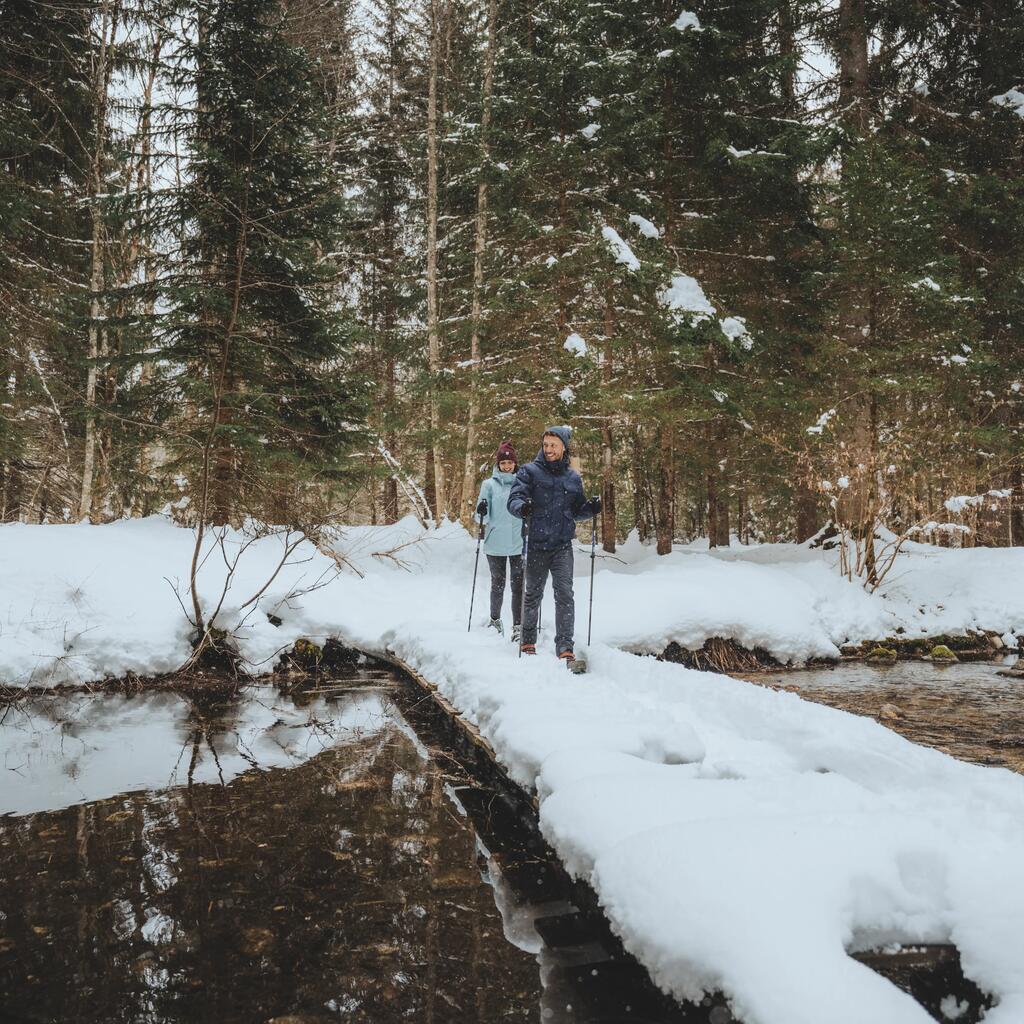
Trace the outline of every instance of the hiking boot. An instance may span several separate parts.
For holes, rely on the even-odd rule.
[[[536,655],[536,644],[522,644],[520,648],[521,653],[527,655]]]
[[[499,636],[503,635],[503,625],[501,619],[490,619],[488,623],[488,627],[495,629],[499,635]]]
[[[521,639],[521,625],[513,625],[511,633],[511,642],[515,643],[519,643]]]
[[[573,650],[564,650],[558,654],[558,658],[566,662],[568,668],[571,668],[576,659]]]

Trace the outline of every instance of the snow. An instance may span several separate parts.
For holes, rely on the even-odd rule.
[[[597,135],[601,127],[597,122],[586,125],[583,129],[580,130],[580,134],[584,136],[588,141],[593,139]]]
[[[805,429],[807,433],[812,434],[821,435],[831,420],[836,414],[837,410],[833,408],[822,413],[816,423]]]
[[[727,145],[726,150],[734,159],[742,159],[749,156],[756,155],[760,155],[760,151],[754,150],[739,150],[731,145]]]
[[[941,286],[930,277],[926,276],[920,280],[911,284],[911,287],[915,289],[925,288],[932,291],[937,292],[941,292]]]
[[[753,340],[749,333],[745,318],[737,317],[726,317],[719,321],[720,328],[730,341],[738,342],[743,349],[750,350],[753,345]]]
[[[631,214],[628,219],[630,223],[637,227],[640,232],[643,236],[648,238],[657,239],[661,237],[661,233],[657,227],[649,220],[638,214]]]
[[[564,403],[568,405],[572,404],[575,400],[575,392],[571,386],[564,386],[559,393],[559,399]]]
[[[746,1024],[923,1024],[930,1019],[911,998],[845,953],[900,942],[955,942],[968,975],[997,998],[985,1024],[1019,1024],[1024,1012],[1024,778],[1002,769],[976,767],[911,743],[874,722],[763,687],[631,654],[659,652],[670,639],[692,648],[712,636],[731,637],[793,662],[836,654],[840,644],[892,635],[924,636],[984,627],[1013,638],[1024,633],[1024,548],[946,550],[908,542],[883,586],[873,594],[837,573],[837,553],[788,544],[708,549],[702,544],[679,545],[662,558],[632,535],[613,558],[600,557],[594,581],[594,636],[586,678],[567,674],[550,652],[551,600],[537,658],[517,659],[514,647],[482,628],[464,631],[475,542],[461,527],[446,522],[428,531],[410,517],[391,527],[354,527],[327,534],[333,554],[300,543],[279,575],[254,599],[284,552],[284,537],[224,532],[223,554],[238,563],[226,590],[222,550],[210,548],[199,579],[207,608],[225,596],[218,624],[232,631],[251,672],[265,672],[298,639],[334,636],[370,652],[390,652],[430,680],[478,728],[517,783],[537,791],[543,833],[570,870],[593,885],[615,931],[664,989],[684,998],[721,988]],[[168,581],[186,579],[194,534],[159,517],[105,525],[0,526],[0,677],[16,685],[168,671],[188,657],[190,627]],[[169,755],[179,719],[152,707],[154,745]],[[583,633],[590,546],[581,544],[577,560],[578,637]],[[245,736],[261,737],[272,722],[257,715]]]
[[[672,27],[681,32],[685,32],[689,30],[697,32],[704,31],[696,14],[692,12],[683,10],[674,23]]]
[[[612,227],[605,225],[602,229],[602,236],[607,243],[617,262],[624,265],[631,271],[636,271],[640,269],[640,263],[630,247]]]
[[[949,511],[955,514],[960,514],[966,509],[972,507],[979,507],[984,502],[984,496],[977,496],[973,495],[969,496],[955,496],[948,499],[943,503],[945,508]]]
[[[573,353],[576,357],[585,357],[588,353],[588,348],[584,339],[580,334],[573,332],[568,336],[563,344],[563,348],[568,351]]]
[[[675,314],[677,322],[686,322],[692,318],[677,314],[697,314],[694,319],[701,320],[716,313],[715,307],[711,305],[696,278],[676,271],[672,276],[670,284],[659,291],[658,299],[661,304]]]
[[[1014,635],[1024,632],[1024,548],[947,549],[909,542],[877,594],[845,579],[837,572],[838,553],[789,544],[741,545],[710,550],[697,541],[661,558],[632,534],[611,560],[599,555],[596,588],[606,598],[594,606],[595,633],[615,647],[658,654],[671,640],[695,649],[712,636],[731,637],[748,647],[762,647],[784,663],[838,655],[840,645],[885,637],[901,630],[911,637],[985,630]],[[161,516],[105,524],[0,525],[0,679],[11,685],[81,682],[128,674],[153,675],[172,670],[188,659],[191,627],[182,606],[192,611],[187,586],[194,534]],[[223,552],[208,533],[197,581],[207,610],[219,603],[226,578],[224,558],[237,562],[217,623],[234,634],[253,674],[266,673],[297,638],[334,636],[350,614],[338,594],[353,595],[350,562],[366,574],[360,594],[389,581],[398,586],[433,584],[445,562],[472,558],[472,544],[460,527],[445,523],[431,531],[409,517],[391,528],[351,527],[334,543],[345,559],[340,570],[333,558],[304,541],[290,554],[278,577],[253,601],[285,552],[285,534],[257,537],[229,529],[223,533]],[[1006,496],[1000,492],[950,497],[950,512]],[[382,566],[415,570],[396,579],[378,573]],[[843,475],[834,486],[849,487],[850,479]],[[284,619],[279,627],[269,622],[270,615]]]
[[[992,97],[991,102],[996,105],[1006,108],[1024,119],[1024,92],[1016,88],[1012,88],[1003,93]]]
[[[969,1010],[970,1004],[966,999],[962,1002],[958,1000],[952,995],[948,995],[940,1001],[940,1011],[947,1020],[954,1020],[958,1019]]]

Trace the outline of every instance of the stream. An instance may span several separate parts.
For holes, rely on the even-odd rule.
[[[944,665],[921,661],[900,661],[888,666],[849,662],[835,668],[745,677],[755,682],[783,683],[795,689],[803,698],[874,718],[917,743],[931,746],[964,760],[1024,772],[1024,676],[1003,675],[1015,659],[1009,658],[1004,661],[973,661]]]
[[[574,1024],[602,1020],[668,1020],[659,1016],[608,1016],[574,982],[573,966],[615,959],[585,936],[571,948],[548,949],[533,926],[536,917],[574,912],[562,893],[545,891],[544,865],[532,863],[526,844],[505,843],[528,853],[503,858],[492,851],[496,840],[483,836],[466,807],[488,803],[455,760],[417,733],[395,700],[404,684],[387,670],[364,668],[290,696],[272,686],[254,685],[234,699],[204,705],[175,692],[30,695],[0,707],[0,1019],[19,1022],[269,1022],[297,1024],[332,1021],[535,1022]]]
[[[387,668],[364,665],[338,678],[309,680],[299,691],[255,683],[234,697],[214,699],[172,691],[28,693],[0,705],[0,1020],[28,1024],[71,1021],[145,1024],[286,1024],[527,1021],[549,1024],[670,1024],[684,1020],[725,1024],[734,1019],[718,998],[684,1010],[664,999],[587,905],[499,781],[482,779],[478,754],[453,741],[450,720],[407,680]],[[874,717],[912,739],[975,762],[1024,770],[1024,679],[999,675],[1004,664],[902,662],[756,676],[752,681],[796,689],[803,697]],[[963,982],[957,958],[939,950],[922,972],[899,956],[870,964],[929,1005]]]

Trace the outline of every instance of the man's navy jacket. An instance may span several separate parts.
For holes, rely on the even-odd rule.
[[[542,448],[534,460],[519,468],[508,498],[507,508],[514,515],[522,519],[522,508],[524,501],[532,501],[529,545],[539,550],[552,550],[571,542],[576,534],[576,522],[591,518],[595,512],[585,496],[580,475],[569,465],[569,441],[572,433],[568,427],[552,427],[545,432],[559,437],[565,446],[562,458],[553,462],[546,461]]]

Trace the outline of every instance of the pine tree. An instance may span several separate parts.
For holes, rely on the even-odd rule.
[[[418,214],[423,164],[421,123],[425,116],[418,92],[423,77],[416,46],[416,25],[407,8],[394,0],[375,0],[368,8],[368,40],[362,54],[366,69],[365,111],[358,126],[360,135],[357,195],[353,198],[355,237],[360,255],[353,280],[358,293],[360,315],[368,339],[370,369],[380,388],[381,400],[371,412],[371,423],[384,454],[378,468],[384,479],[380,515],[386,523],[399,519],[399,478],[405,458],[400,438],[408,422],[416,418],[403,387],[409,379],[414,347],[419,343],[411,324],[422,317],[424,294],[418,263],[422,240],[422,218]],[[377,517],[377,501],[371,498],[371,515]]]
[[[305,486],[313,480],[329,485],[342,471],[357,434],[362,407],[361,383],[347,375],[344,360],[351,336],[351,324],[334,304],[334,263],[344,203],[332,177],[330,110],[316,93],[317,67],[308,52],[288,39],[287,8],[273,0],[226,0],[194,11],[195,43],[186,69],[194,76],[196,104],[190,137],[190,179],[179,197],[179,219],[189,227],[166,296],[162,359],[182,403],[181,435],[173,440],[178,467],[190,478],[194,511],[199,524],[227,522],[245,512],[283,523],[302,522]]]
[[[88,90],[90,3],[70,3],[55,8],[26,0],[6,4],[0,24],[0,202],[0,297],[4,310],[0,332],[0,357],[4,394],[0,416],[0,448],[3,452],[2,517],[8,519],[70,514],[79,458],[80,396],[84,387],[85,284],[88,274],[84,245],[88,232],[80,201],[86,188],[88,155],[95,128]]]
[[[892,62],[884,83],[893,99],[891,118],[917,143],[914,156],[928,171],[933,201],[941,211],[943,251],[958,267],[959,285],[941,294],[946,316],[974,320],[973,335],[955,339],[937,354],[947,361],[941,368],[946,403],[955,403],[955,445],[971,456],[962,467],[969,475],[958,484],[980,490],[1014,488],[1017,499],[990,523],[986,541],[1020,543],[1024,540],[1024,461],[1021,456],[1024,421],[1024,359],[1018,339],[1024,326],[1024,309],[1018,276],[1024,255],[1024,193],[1021,188],[1024,101],[1019,91],[1024,79],[1024,28],[1017,3],[989,0],[976,11],[957,8],[923,13],[902,4],[887,12],[882,31],[906,39],[902,62]]]

